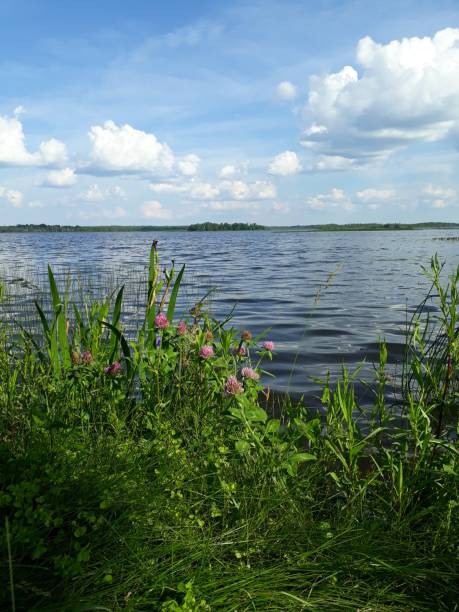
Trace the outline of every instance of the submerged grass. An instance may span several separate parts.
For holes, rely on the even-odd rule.
[[[43,330],[39,336],[3,323],[0,334],[0,533],[2,545],[0,608],[7,610],[156,610],[175,611],[324,610],[397,611],[458,610],[458,547],[459,490],[457,433],[458,365],[457,321],[459,271],[443,286],[439,262],[434,258],[429,272],[433,285],[427,301],[438,301],[438,317],[425,317],[426,308],[417,311],[408,327],[400,406],[387,405],[385,396],[387,350],[382,342],[374,389],[375,398],[370,430],[360,429],[353,379],[344,369],[341,380],[323,384],[324,419],[286,398],[274,419],[263,408],[263,361],[275,357],[273,343],[212,319],[203,301],[196,303],[187,321],[173,322],[184,270],[161,270],[153,244],[147,279],[144,321],[133,338],[122,328],[123,287],[109,297],[74,303],[48,270],[52,308],[36,307]]]

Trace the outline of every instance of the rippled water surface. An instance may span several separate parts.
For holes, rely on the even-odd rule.
[[[459,263],[459,242],[434,240],[435,238],[458,235],[457,231],[428,230],[422,231],[372,232],[232,232],[200,233],[184,232],[124,233],[0,234],[0,278],[7,279],[8,290],[14,300],[8,307],[13,311],[18,304],[18,314],[28,304],[32,305],[33,284],[40,286],[48,261],[59,271],[69,270],[92,276],[95,284],[126,282],[130,305],[125,314],[126,323],[137,315],[136,303],[141,295],[140,284],[144,277],[149,247],[153,239],[159,240],[160,258],[164,264],[173,258],[177,265],[187,263],[187,281],[180,306],[184,311],[210,287],[217,287],[218,291],[212,301],[212,313],[219,317],[227,315],[235,304],[233,324],[257,332],[270,327],[267,337],[275,341],[277,349],[271,370],[276,375],[271,384],[274,388],[313,395],[317,388],[311,377],[323,376],[328,370],[336,374],[344,363],[352,367],[365,359],[370,363],[377,358],[378,337],[384,337],[389,344],[391,361],[395,364],[402,351],[406,317],[425,295],[429,284],[420,271],[420,265],[428,265],[431,255],[436,251],[450,270]],[[368,366],[362,375],[369,376],[370,370]]]

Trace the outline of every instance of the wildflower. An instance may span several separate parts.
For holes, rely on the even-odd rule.
[[[273,351],[275,346],[273,341],[265,341],[262,346],[263,346],[264,349],[268,351]]]
[[[245,378],[257,381],[259,380],[259,374],[253,369],[249,367],[243,367],[241,371],[241,375]]]
[[[161,346],[161,336],[158,334],[156,337],[155,341],[155,345],[158,350]]]
[[[229,376],[225,383],[224,390],[225,394],[229,396],[233,396],[242,394],[244,390],[242,385],[235,376]]]
[[[180,321],[177,326],[177,333],[179,336],[183,336],[187,331],[187,326],[185,322],[184,321]]]
[[[236,350],[236,355],[240,357],[245,357],[247,353],[246,349],[245,347],[241,345]]]
[[[199,354],[201,358],[206,359],[210,358],[210,357],[214,356],[214,350],[212,346],[210,345],[205,345],[201,347]]]
[[[168,327],[169,326],[169,322],[165,314],[161,312],[155,317],[155,323],[156,327],[160,329],[164,329]]]
[[[91,352],[89,351],[84,351],[82,354],[81,359],[84,364],[91,364],[93,360],[93,357]]]
[[[117,361],[116,361],[104,369],[105,374],[114,377],[121,372],[121,364]]]
[[[213,334],[211,330],[207,330],[205,333],[205,336],[206,342],[212,342],[213,340]]]
[[[250,331],[248,330],[244,330],[241,334],[241,339],[244,341],[249,341],[252,339],[252,335]]]
[[[76,351],[72,351],[71,356],[71,360],[73,365],[78,365],[80,362],[80,356],[78,352]]]

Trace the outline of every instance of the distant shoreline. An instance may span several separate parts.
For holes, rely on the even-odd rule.
[[[200,231],[204,232],[227,231],[261,231],[284,232],[319,232],[368,231],[398,231],[432,229],[459,229],[459,223],[433,222],[421,222],[423,223],[407,224],[396,223],[374,224],[359,223],[351,224],[328,224],[281,226],[256,226],[242,223],[232,224],[215,224],[196,224],[184,226],[123,226],[119,225],[101,226],[58,225],[36,224],[20,224],[13,226],[0,226],[0,233],[72,233],[83,232],[87,233],[102,232],[108,233],[113,232],[151,232],[166,231],[170,232],[185,231]]]

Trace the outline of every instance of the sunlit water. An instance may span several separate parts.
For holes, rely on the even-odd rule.
[[[124,320],[127,326],[134,326],[139,314],[138,307],[151,241],[157,239],[163,265],[173,258],[177,266],[186,263],[188,280],[183,292],[180,307],[183,313],[212,286],[218,288],[211,305],[213,315],[224,318],[234,307],[233,324],[256,333],[271,328],[265,337],[277,343],[274,359],[269,368],[276,378],[267,381],[273,388],[306,395],[311,401],[318,388],[311,378],[338,373],[344,363],[352,369],[365,359],[368,365],[361,372],[361,378],[371,379],[371,365],[378,357],[378,338],[385,338],[388,344],[391,364],[395,365],[402,355],[406,319],[423,298],[430,284],[420,271],[421,264],[427,266],[433,253],[437,252],[450,271],[459,263],[459,242],[434,240],[441,237],[458,235],[458,231],[428,230],[424,231],[311,233],[307,232],[200,232],[16,234],[0,234],[0,278],[7,279],[7,287],[12,299],[3,309],[2,316],[23,316],[28,308],[32,311],[35,288],[19,278],[42,285],[48,261],[60,272],[66,270],[92,277],[94,285],[111,285],[115,280],[126,283],[128,298]],[[369,393],[360,384],[360,392],[365,402],[369,400]]]

